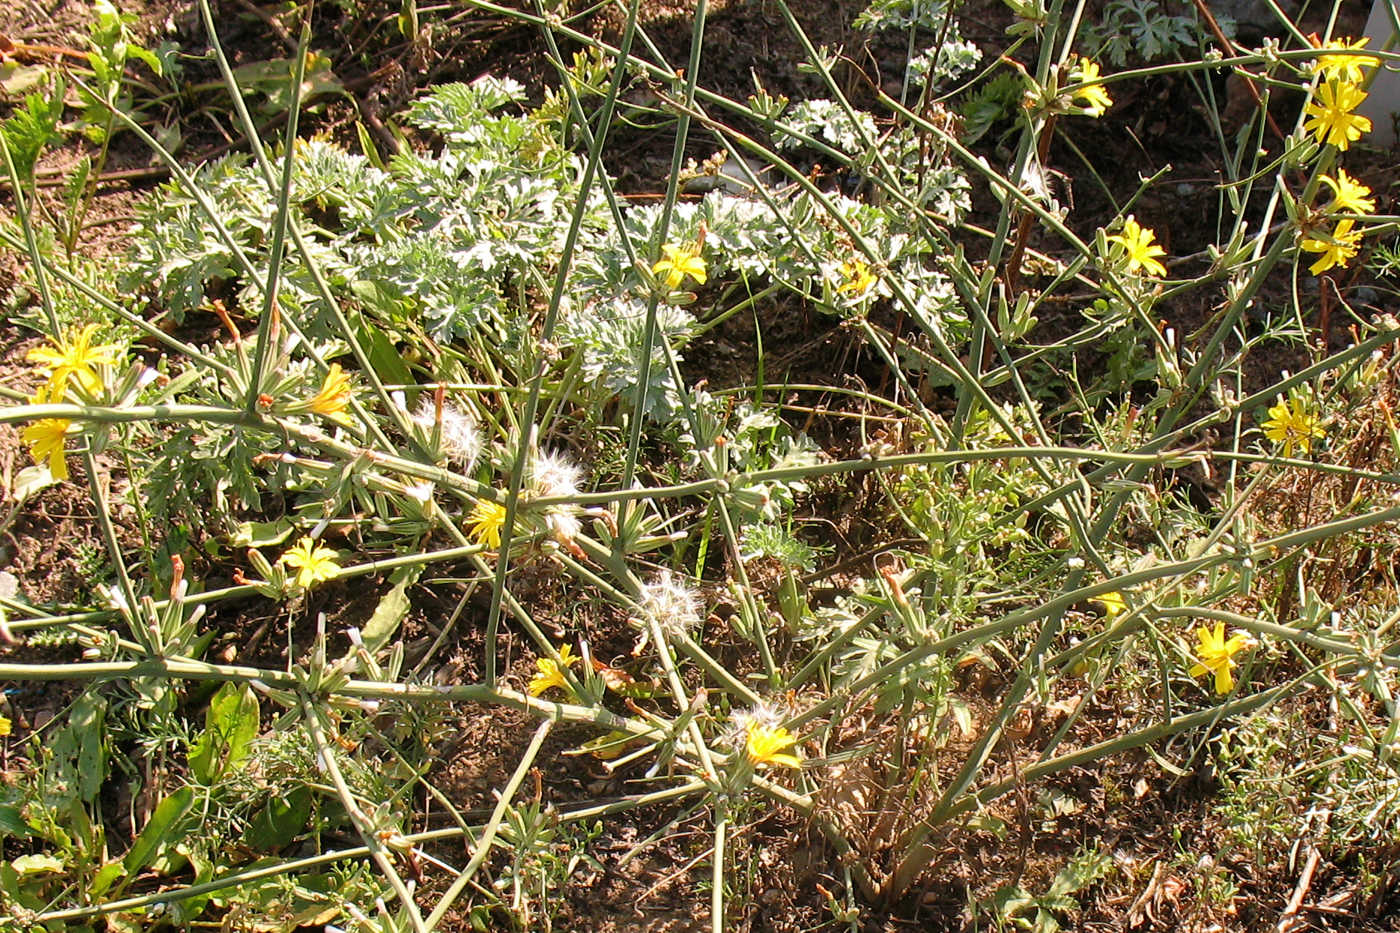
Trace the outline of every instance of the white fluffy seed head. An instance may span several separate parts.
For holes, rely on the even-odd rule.
[[[728,724],[722,729],[721,740],[736,751],[742,752],[746,749],[750,726],[754,725],[771,730],[780,726],[786,720],[783,712],[769,704],[760,703],[752,707],[731,712]]]
[[[545,515],[545,523],[553,539],[564,545],[569,545],[581,534],[582,528],[581,523],[574,513],[565,509],[550,508]]]
[[[470,471],[481,451],[483,443],[474,415],[444,403],[442,408],[439,435],[440,450],[453,463],[459,466],[463,472]],[[430,398],[424,397],[412,419],[430,438],[438,422],[438,417],[435,404]]]
[[[662,570],[649,582],[642,585],[638,600],[638,610],[644,619],[655,622],[662,631],[673,637],[686,634],[699,625],[701,603],[698,593],[684,582],[682,578],[669,570]]]
[[[580,491],[579,486],[583,479],[583,470],[562,452],[537,453],[531,464],[531,485],[540,498],[559,498],[577,496]]]

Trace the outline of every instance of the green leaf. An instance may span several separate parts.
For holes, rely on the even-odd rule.
[[[122,864],[129,875],[133,876],[152,862],[161,850],[180,841],[188,832],[185,818],[193,806],[195,789],[187,785],[168,796],[157,805],[149,821],[123,859]]]
[[[189,754],[189,763],[192,775],[202,784],[211,785],[229,768],[236,766],[249,756],[252,743],[259,730],[259,704],[255,693],[250,686],[227,683],[211,698],[204,731],[195,742]]]
[[[28,178],[32,173],[36,162],[43,149],[52,144],[62,142],[62,136],[58,130],[63,111],[64,83],[59,81],[48,97],[37,93],[26,95],[23,106],[15,108],[11,116],[0,125],[17,171],[21,178]]]
[[[411,603],[406,593],[406,588],[417,580],[421,572],[421,566],[398,568],[391,577],[395,584],[380,601],[373,614],[362,629],[362,637],[367,649],[373,653],[384,647],[396,632],[411,607]]]
[[[90,802],[95,798],[106,779],[108,770],[105,740],[105,715],[107,704],[105,699],[90,692],[80,695],[71,708],[67,725],[60,731],[53,742],[54,762],[61,779],[69,784],[83,801]]]
[[[283,543],[294,529],[288,518],[281,518],[274,521],[264,522],[249,521],[241,523],[231,536],[230,543],[236,547],[265,547]]]
[[[294,789],[284,797],[274,797],[252,819],[244,835],[244,842],[257,852],[274,852],[290,844],[305,828],[311,813],[312,796],[309,788],[302,786]]]
[[[126,875],[125,866],[120,862],[111,862],[102,866],[93,876],[88,885],[88,894],[94,897],[100,897],[108,891],[113,883]]]
[[[31,832],[22,815],[20,808],[14,805],[0,806],[0,838],[12,836],[22,838],[30,836]]]
[[[14,870],[21,876],[51,872],[61,872],[64,868],[63,861],[53,856],[46,854],[36,853],[16,858],[10,863]]]
[[[382,328],[370,325],[362,319],[357,322],[356,335],[367,355],[376,374],[382,383],[403,385],[415,382],[413,375],[389,336]]]

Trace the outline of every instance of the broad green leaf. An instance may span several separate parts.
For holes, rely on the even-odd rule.
[[[211,699],[207,713],[205,730],[196,740],[189,754],[189,763],[192,775],[202,784],[211,785],[229,768],[235,767],[249,756],[252,743],[258,733],[260,710],[257,696],[250,686],[227,683],[220,688]]]
[[[374,370],[381,382],[388,384],[411,384],[416,380],[389,336],[382,328],[369,325],[366,321],[360,318],[355,329],[358,340],[364,348]]]
[[[194,787],[187,785],[168,796],[157,805],[149,821],[123,859],[122,864],[128,874],[133,876],[151,863],[163,848],[173,845],[182,839],[189,829],[185,819],[194,803]]]
[[[399,568],[391,577],[395,585],[382,597],[373,614],[362,629],[362,637],[367,649],[373,654],[386,645],[396,632],[412,605],[406,593],[407,587],[416,582],[421,571],[421,566]]]
[[[284,797],[274,797],[252,819],[244,835],[244,840],[249,847],[259,852],[275,852],[292,842],[305,828],[311,813],[312,796],[308,787],[296,787]]]
[[[281,518],[274,521],[264,522],[250,521],[241,523],[231,537],[230,542],[234,547],[265,547],[282,543],[286,540],[293,530],[292,522],[285,518]]]
[[[64,868],[63,861],[51,855],[38,853],[17,857],[10,864],[19,875],[23,876],[51,872],[61,872]]]
[[[95,798],[107,776],[107,762],[104,727],[107,704],[105,699],[89,691],[80,696],[72,706],[67,724],[58,732],[53,741],[53,765],[60,779],[75,791],[81,800],[89,802]]]
[[[0,838],[11,836],[23,838],[30,835],[30,830],[23,818],[19,807],[14,805],[0,806]]]
[[[97,870],[88,885],[88,893],[94,897],[100,897],[108,891],[113,883],[126,875],[125,866],[120,862],[109,862]]]

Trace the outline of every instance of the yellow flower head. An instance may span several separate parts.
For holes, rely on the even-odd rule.
[[[71,425],[70,419],[39,419],[24,429],[21,434],[22,442],[29,446],[31,454],[36,464],[42,464],[47,461],[50,473],[57,480],[66,480],[69,474],[66,466],[64,444],[64,439]]]
[[[1269,418],[1260,425],[1266,437],[1275,444],[1282,444],[1284,457],[1292,457],[1295,447],[1305,454],[1310,452],[1313,441],[1324,438],[1327,434],[1319,419],[1305,408],[1302,402],[1281,401],[1268,409]]]
[[[1309,267],[1310,274],[1317,275],[1334,267],[1345,268],[1350,260],[1357,254],[1362,236],[1362,232],[1353,230],[1354,221],[1349,217],[1339,220],[1332,234],[1318,237],[1303,237],[1300,246],[1302,250],[1320,254],[1318,259]]]
[[[1340,151],[1346,151],[1350,144],[1372,128],[1371,119],[1351,112],[1368,96],[1356,84],[1344,81],[1328,80],[1317,88],[1315,98],[1305,105],[1304,112],[1309,118],[1304,125],[1304,129],[1315,133],[1318,142],[1333,145]]]
[[[12,735],[12,722],[8,717],[0,716],[0,737]]]
[[[1116,591],[1112,591],[1090,599],[1090,602],[1098,603],[1104,610],[1109,621],[1126,612],[1128,607],[1121,593]]]
[[[329,367],[321,387],[317,394],[307,402],[307,406],[311,411],[324,416],[344,425],[349,425],[351,421],[345,410],[353,395],[348,374],[344,373],[338,363],[332,363]]]
[[[308,588],[316,583],[332,579],[339,574],[340,568],[335,561],[339,554],[336,550],[320,545],[309,536],[304,536],[278,560],[298,570],[295,581],[298,586]]]
[[[673,290],[679,287],[688,276],[700,285],[707,281],[706,263],[700,255],[700,250],[697,244],[686,244],[682,245],[666,244],[662,246],[663,256],[652,268],[653,274],[664,274],[664,282],[667,288]]]
[[[1113,103],[1107,91],[1100,83],[1100,68],[1098,64],[1088,59],[1082,59],[1071,75],[1072,80],[1082,85],[1074,90],[1071,95],[1074,100],[1083,102],[1084,113],[1097,118],[1103,115]]]
[[[56,340],[49,346],[38,347],[29,351],[25,359],[36,364],[47,373],[49,394],[54,401],[60,400],[70,378],[82,391],[95,396],[102,385],[95,367],[116,365],[117,348],[113,345],[92,346],[91,341],[98,328],[97,324],[88,324],[79,329],[71,330],[63,337]]]
[[[1197,631],[1199,644],[1196,654],[1199,660],[1189,671],[1191,677],[1197,677],[1209,673],[1214,674],[1216,693],[1222,695],[1230,692],[1235,684],[1231,670],[1234,665],[1233,655],[1255,643],[1247,633],[1236,632],[1226,639],[1224,622],[1220,622],[1212,629],[1207,626],[1200,626]]]
[[[537,673],[533,676],[528,686],[528,692],[533,696],[539,696],[552,687],[559,687],[566,690],[570,689],[562,671],[578,662],[580,657],[572,655],[570,644],[561,644],[558,652],[559,656],[558,662],[551,658],[540,658],[536,660]]]
[[[836,291],[842,294],[848,294],[858,298],[864,295],[875,283],[877,279],[863,260],[858,258],[848,262],[844,262],[841,267],[842,283],[838,285]]]
[[[1377,56],[1359,52],[1369,43],[1369,37],[1364,37],[1358,40],[1338,39],[1331,40],[1326,44],[1351,50],[1347,52],[1322,54],[1317,61],[1314,69],[1326,80],[1332,80],[1359,83],[1365,79],[1364,68],[1377,68],[1381,62]],[[1314,37],[1309,37],[1314,39],[1314,45],[1321,46],[1321,42]]]
[[[1346,211],[1361,214],[1369,214],[1375,212],[1375,200],[1370,197],[1371,189],[1352,178],[1344,169],[1339,169],[1335,179],[1324,174],[1320,176],[1320,181],[1334,192],[1333,200],[1323,209],[1328,213]]]
[[[1159,245],[1155,243],[1155,233],[1149,228],[1142,228],[1131,214],[1124,222],[1122,232],[1107,237],[1108,241],[1123,248],[1128,262],[1127,268],[1130,273],[1142,270],[1149,275],[1158,276],[1165,275],[1166,269],[1157,257],[1165,255],[1166,251]]]
[[[756,720],[750,720],[747,726],[746,751],[749,760],[755,767],[765,767],[773,765],[795,768],[801,768],[801,757],[783,751],[796,744],[797,740],[786,728],[766,725]]]
[[[505,522],[507,511],[505,506],[488,499],[480,499],[475,504],[469,516],[470,525],[469,534],[478,543],[493,549],[499,548],[501,544],[501,530]]]

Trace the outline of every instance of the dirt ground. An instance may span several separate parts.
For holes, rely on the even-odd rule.
[[[1175,856],[1218,834],[1208,807],[1216,782],[1202,754],[1199,769],[1179,779],[1166,775],[1143,753],[1063,775],[1046,788],[1077,803],[1048,828],[1031,826],[1031,798],[1012,794],[995,813],[1016,830],[1006,839],[975,831],[940,841],[947,851],[920,889],[897,905],[866,911],[861,930],[968,930],[967,901],[1013,881],[1035,890],[1083,843],[1101,842],[1123,870],[1082,897],[1079,930],[1223,930],[1268,928],[1299,882],[1296,865],[1282,856],[1273,866],[1238,867],[1251,886],[1223,903],[1204,896],[1201,882],[1212,866],[1182,867]],[[425,86],[492,73],[512,75],[537,92],[550,79],[538,34],[484,14],[461,11],[428,22],[425,42],[407,43],[391,27],[393,9],[358,18],[325,3],[318,12],[317,47],[326,49],[350,96],[318,102],[306,128],[353,141],[353,121],[383,125]],[[1105,183],[1120,195],[1169,161],[1174,169],[1134,209],[1174,256],[1196,252],[1215,240],[1218,152],[1191,89],[1177,79],[1128,85],[1107,118],[1074,136],[1081,150],[1094,152]],[[688,813],[679,805],[610,820],[591,848],[600,865],[578,873],[564,893],[554,928],[605,931],[696,931],[710,929],[697,895],[709,872],[706,811]],[[733,930],[833,930],[820,890],[841,888],[839,867],[817,835],[789,813],[750,813],[735,837],[733,858],[749,888],[737,895]],[[49,489],[28,506],[0,540],[0,562],[36,603],[65,606],[90,604],[102,546],[87,498],[76,484]],[[766,0],[719,0],[711,3],[701,84],[736,97],[750,94],[756,75],[770,91],[798,98],[818,88],[794,66],[804,55]],[[527,718],[508,711],[474,707],[454,709],[432,781],[462,810],[488,806],[530,737]],[[837,371],[875,387],[888,377],[846,332],[797,308],[776,308],[761,322],[769,339],[777,335],[793,381],[819,382]],[[118,253],[137,200],[164,176],[144,151],[126,141],[114,149],[83,242],[88,254]],[[44,62],[81,48],[89,13],[82,0],[12,0],[0,13],[0,35]],[[905,55],[900,37],[867,44],[848,27],[863,4],[849,0],[810,0],[793,6],[815,43],[846,48],[853,65],[885,80],[884,67]],[[290,32],[277,7],[246,0],[220,0],[215,9],[223,40],[236,65],[286,53]],[[1335,906],[1308,916],[1302,930],[1377,930],[1398,928],[1383,901],[1364,906],[1346,897],[1357,881],[1347,865],[1326,865],[1312,877],[1309,902]],[[557,756],[581,738],[562,729],[546,745],[544,795],[562,800],[622,793],[639,775],[601,771],[586,759]],[[735,320],[690,349],[690,376],[718,386],[751,382],[754,322]],[[639,198],[660,191],[670,159],[670,135],[622,132],[610,149],[610,168],[623,192]],[[172,103],[168,117],[181,125],[189,161],[240,146],[216,93]],[[152,43],[168,38],[197,55],[207,44],[189,3],[156,1],[127,7]],[[670,0],[645,0],[642,22],[659,49],[674,63],[684,62],[690,42],[691,5]],[[1113,210],[1069,147],[1056,144],[1051,159],[1073,189],[1075,223],[1090,230]],[[961,13],[964,35],[995,56],[1002,50],[1008,15],[1000,2],[974,0]],[[883,532],[860,524],[861,480],[826,492],[845,511],[837,525],[849,557]],[[25,390],[22,359],[35,337],[8,317],[0,326],[0,376],[10,388]],[[356,624],[372,611],[378,594],[332,587],[317,596],[337,624]],[[481,654],[478,634],[465,625],[444,667],[460,683],[474,678]],[[1389,203],[1400,171],[1393,153],[1379,153],[1353,171]],[[419,603],[406,633],[410,642],[431,640],[457,595]],[[13,473],[29,461],[14,429],[0,428],[0,476],[8,494]],[[856,446],[847,423],[834,419],[805,426],[828,450]],[[39,171],[44,183],[57,183],[78,156],[76,144],[48,154]],[[1212,307],[1160,308],[1168,323],[1186,334],[1205,321]],[[13,704],[19,727],[52,714],[57,704],[39,697]],[[275,639],[257,640],[238,655],[282,664]],[[0,294],[13,294],[21,268],[13,257],[0,261]],[[617,628],[586,633],[603,649],[627,650]],[[523,682],[529,676],[524,653],[510,645],[509,669]],[[1365,14],[1354,2],[1338,32],[1355,35]],[[187,81],[213,79],[208,61],[190,61]],[[1078,740],[1087,744],[1113,724],[1089,721]],[[714,150],[698,132],[688,154],[701,161]],[[1298,368],[1306,347],[1277,358],[1277,369]],[[996,205],[983,192],[974,223],[993,215]],[[1280,100],[1279,123],[1291,119],[1301,100]],[[606,34],[618,21],[600,13],[590,27]],[[664,828],[662,839],[624,860],[641,841]],[[1327,339],[1339,345],[1348,338],[1341,320]],[[266,607],[254,627],[279,624]],[[988,159],[1003,164],[1006,156],[988,143]],[[859,104],[862,84],[852,73],[851,91]],[[121,483],[119,464],[107,464],[112,482]],[[1221,94],[1240,94],[1221,77]],[[231,624],[218,613],[207,624]]]

